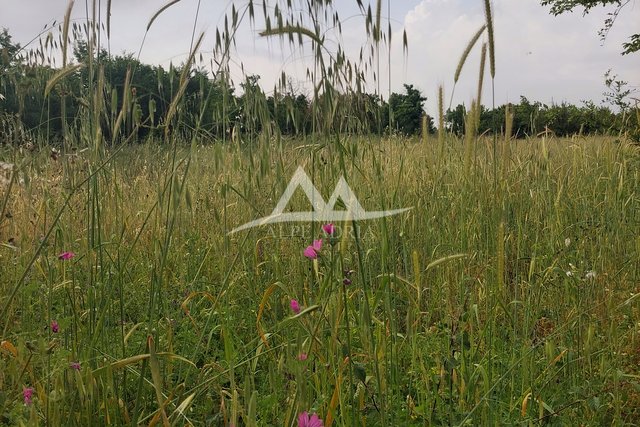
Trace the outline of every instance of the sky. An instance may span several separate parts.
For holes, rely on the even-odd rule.
[[[640,84],[640,53],[621,56],[622,44],[630,34],[638,32],[637,24],[640,20],[640,0],[632,0],[622,11],[604,43],[599,39],[598,32],[611,9],[597,8],[584,17],[581,10],[555,17],[537,0],[493,0],[496,47],[496,72],[493,88],[489,76],[484,81],[483,103],[519,102],[520,96],[545,103],[568,102],[578,104],[585,99],[601,104],[605,89],[603,76],[608,69],[637,89]],[[485,21],[483,0],[389,0],[391,4],[383,2],[383,27],[392,26],[392,40],[389,59],[386,45],[381,58],[380,90],[383,95],[388,93],[389,72],[392,92],[403,92],[403,83],[414,84],[428,99],[424,107],[429,114],[435,115],[438,85],[444,85],[446,105],[470,102],[476,95],[481,43],[476,45],[468,58],[452,97],[453,77],[459,59],[469,40]],[[153,0],[113,0],[109,46],[113,54],[128,52],[139,54],[142,62],[167,66],[171,62],[178,64],[186,60],[194,34],[206,33],[200,50],[207,65],[214,47],[216,28],[224,26],[224,14],[230,12],[232,2],[240,11],[248,1],[203,0],[198,10],[198,0],[182,0],[158,16],[145,37],[145,30],[150,19],[167,1]],[[232,76],[235,82],[243,81],[243,73],[260,75],[260,83],[268,93],[284,71],[299,81],[298,90],[309,91],[305,81],[309,49],[293,51],[275,39],[266,39],[257,35],[265,24],[259,16],[254,27],[243,25],[238,33],[233,58]],[[0,28],[7,28],[15,41],[26,45],[43,31],[44,38],[54,21],[61,22],[68,4],[66,0],[0,0]],[[329,50],[339,42],[350,56],[356,60],[361,47],[368,46],[363,19],[354,0],[334,0],[334,5],[343,22],[342,34],[330,33]],[[74,22],[83,23],[93,2],[77,0],[71,14]],[[403,30],[408,34],[408,52],[403,54],[402,38]],[[260,17],[262,1],[254,0]],[[95,2],[103,6],[103,19],[107,1]],[[487,41],[485,33],[480,41]]]

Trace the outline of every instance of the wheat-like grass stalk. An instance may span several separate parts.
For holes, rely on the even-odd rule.
[[[147,33],[157,18],[166,10],[172,6],[180,2],[182,0],[171,0],[152,15],[147,25],[146,29]]]
[[[83,67],[83,64],[74,64],[63,68],[56,72],[48,81],[45,87],[44,93],[46,98],[48,96],[55,86],[67,77]]]
[[[464,65],[465,64],[469,54],[486,27],[486,25],[482,25],[480,29],[474,34],[467,44],[458,62],[454,76],[454,83],[457,83]]]
[[[445,139],[445,123],[444,100],[444,89],[443,85],[439,85],[438,90],[438,141],[439,147],[440,157],[442,157],[444,149]]]
[[[476,119],[477,113],[476,111],[478,107],[475,100],[471,102],[471,107],[467,114],[465,120],[464,154],[464,169],[466,177],[470,177],[470,173],[472,161],[472,154],[477,130]]]
[[[483,32],[487,25],[483,24],[472,37],[467,44],[458,62],[454,76],[454,82],[449,103],[449,107],[451,107],[456,86],[458,81],[460,77],[461,72],[466,61],[472,49]]]
[[[381,16],[382,4],[382,0],[377,0],[376,7],[375,27],[374,30],[374,39],[377,43],[380,41],[382,32],[381,29]]]
[[[123,88],[123,97],[122,106],[120,111],[113,126],[112,131],[112,143],[115,143],[116,140],[123,122],[124,122],[129,111],[131,76],[132,73],[131,68],[128,68],[125,76],[125,80]],[[112,95],[112,105],[116,106],[118,102],[113,102],[115,100],[117,100],[117,94],[114,89]]]
[[[106,11],[106,26],[107,38],[110,39],[111,35],[111,18],[112,0],[107,0]]]
[[[486,25],[488,33],[489,52],[490,66],[490,72],[492,79],[495,78],[495,46],[494,31],[492,13],[490,2],[490,0],[484,0],[485,10]]]
[[[480,121],[480,117],[482,109],[482,101],[481,103],[482,96],[484,76],[486,58],[487,44],[483,43],[481,52],[481,56],[479,72],[477,94],[477,103],[479,107],[477,110],[477,114],[476,121],[478,124]]]
[[[268,28],[264,30],[259,33],[261,37],[278,36],[282,36],[286,34],[293,35],[295,34],[300,36],[304,35],[304,36],[308,37],[315,42],[320,46],[323,44],[322,40],[312,31],[307,28],[303,27],[299,25],[287,25],[282,27],[272,28]]]
[[[505,287],[505,225],[504,220],[499,222],[497,237],[497,248],[496,252],[497,262],[497,269],[496,273],[497,277],[497,297],[500,298],[505,308],[508,301],[505,301],[508,297]]]
[[[511,138],[513,126],[513,122],[514,116],[511,110],[511,105],[507,104],[505,107],[505,130],[503,146],[501,158],[502,166],[501,170],[502,182],[505,182],[507,177],[508,167],[510,161],[511,153],[510,155],[511,147]]]
[[[177,110],[177,106],[185,92],[189,81],[189,75],[191,71],[191,67],[194,61],[196,53],[197,53],[204,37],[205,33],[201,33],[191,51],[186,63],[184,64],[180,78],[178,91],[171,102],[167,112],[165,126],[165,137],[168,137],[170,129],[170,125]]]
[[[100,117],[103,112],[104,108],[104,93],[103,89],[105,85],[104,65],[100,65],[98,71],[98,75],[97,84],[94,90],[93,120],[95,128],[94,140],[95,148],[97,148],[102,141],[102,130],[100,124]]]
[[[74,4],[74,0],[70,0],[67,7],[65,14],[63,23],[62,40],[62,65],[64,69],[67,64],[68,39],[69,28],[70,24],[70,17]]]

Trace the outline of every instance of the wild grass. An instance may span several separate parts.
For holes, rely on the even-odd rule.
[[[319,414],[325,426],[558,424],[631,425],[640,417],[638,323],[640,270],[640,154],[636,147],[609,137],[513,140],[497,131],[489,138],[478,135],[475,108],[468,114],[465,138],[456,139],[444,131],[444,86],[438,88],[439,132],[437,139],[341,135],[332,128],[342,93],[364,85],[363,77],[375,67],[379,86],[381,44],[391,42],[383,29],[382,1],[373,8],[361,6],[372,53],[355,64],[324,46],[327,27],[340,28],[340,19],[322,3],[301,16],[295,6],[265,11],[265,36],[287,38],[293,47],[310,44],[314,54],[312,134],[289,140],[265,125],[269,117],[261,91],[242,100],[261,131],[237,129],[215,142],[199,131],[205,107],[186,133],[183,96],[202,36],[198,37],[174,89],[165,121],[152,126],[145,140],[133,145],[141,122],[135,119],[130,83],[136,69],[128,69],[122,93],[111,87],[101,64],[90,55],[78,127],[64,125],[61,152],[50,150],[47,134],[37,135],[31,149],[0,146],[0,160],[13,164],[0,182],[0,328],[0,423],[10,425],[295,425],[300,413]],[[400,215],[368,221],[342,221],[330,237],[318,223],[285,223],[229,233],[238,226],[271,213],[298,166],[302,166],[326,200],[343,176],[366,211],[412,208]],[[239,10],[234,4],[216,41],[217,78],[227,78],[234,37],[245,14],[254,25],[253,1]],[[63,26],[63,69],[48,77],[47,93],[61,86],[76,66],[66,61],[71,2]],[[487,47],[491,78],[495,76],[492,13],[486,0],[488,44],[484,43],[476,104],[479,111]],[[309,210],[310,203],[299,190],[288,205],[292,211]],[[303,250],[321,237],[324,241],[318,259],[305,258]],[[89,53],[101,44],[93,24],[86,31]],[[484,31],[484,27],[473,37],[458,66],[456,82],[469,51]],[[148,27],[178,0],[172,0],[151,17]],[[512,117],[507,108],[506,129],[512,128]]]
[[[466,147],[459,141],[448,140],[441,160],[436,149],[417,140],[349,138],[326,144],[274,140],[252,152],[232,144],[169,149],[150,145],[124,147],[106,162],[87,152],[54,160],[44,154],[3,151],[3,158],[17,160],[24,183],[13,188],[1,226],[0,262],[4,305],[13,286],[21,284],[3,319],[1,371],[3,423],[99,424],[164,423],[175,424],[291,425],[299,412],[310,410],[339,425],[387,425],[541,423],[632,423],[637,417],[638,266],[640,261],[638,152],[635,148],[603,139],[510,141],[510,158],[493,159],[492,141],[480,142],[465,166]],[[318,261],[303,257],[302,249],[323,234],[318,223],[269,226],[229,235],[231,228],[270,213],[298,165],[302,165],[327,200],[342,173],[366,210],[412,207],[406,214],[368,222],[341,224],[335,239],[327,239]],[[23,387],[35,388],[32,405],[23,404]],[[494,162],[506,164],[497,186],[493,176]],[[297,193],[292,208],[305,210],[309,204]],[[298,299],[303,311],[297,315],[288,308],[290,299]],[[77,254],[68,262],[57,258],[63,250]],[[54,319],[60,325],[57,334],[49,326]],[[31,266],[32,253],[43,246]],[[352,283],[344,286],[345,271]],[[69,367],[79,361],[80,371]]]

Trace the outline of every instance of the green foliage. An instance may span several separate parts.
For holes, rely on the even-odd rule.
[[[421,122],[424,112],[423,105],[427,98],[422,96],[421,92],[412,85],[408,84],[404,84],[405,94],[392,93],[389,99],[389,106],[391,113],[390,125],[391,129],[405,135],[414,135],[419,133],[421,128]]]
[[[4,73],[13,66],[15,66],[16,56],[20,49],[21,49],[19,44],[15,44],[12,42],[12,38],[7,29],[4,27],[0,33],[0,71]]]
[[[3,147],[2,155],[30,166],[23,171],[39,175],[14,189],[0,227],[4,244],[0,246],[2,305],[24,271],[31,272],[6,312],[0,355],[0,424],[99,425],[147,424],[159,413],[158,390],[171,425],[256,420],[258,425],[290,425],[303,409],[334,418],[334,425],[470,425],[539,424],[548,418],[557,424],[625,424],[637,419],[637,349],[630,337],[637,327],[638,240],[635,231],[637,225],[638,149],[606,139],[513,141],[503,177],[496,188],[489,140],[480,140],[468,169],[461,163],[464,148],[455,143],[445,144],[443,162],[431,145],[398,137],[382,140],[341,136],[334,145],[269,141],[262,149],[247,150],[231,144],[189,148],[178,139],[173,149],[150,143],[109,150],[113,157],[94,159],[90,151],[52,161],[47,155]],[[359,240],[347,223],[336,224],[342,233],[330,239],[314,224],[270,225],[229,237],[229,229],[270,211],[298,164],[305,164],[321,194],[330,194],[342,173],[367,210],[414,206],[402,216],[357,223]],[[325,239],[320,258],[311,262],[301,252],[317,237]],[[339,150],[348,166],[344,172],[338,161],[327,161]],[[23,388],[34,387],[32,402],[24,404]],[[301,303],[298,317],[289,308],[292,297]],[[77,256],[60,261],[58,253],[71,249]],[[60,325],[56,333],[49,326],[53,319]],[[47,229],[54,230],[48,239],[40,240]],[[30,267],[36,246],[43,246]],[[59,221],[51,220],[62,207]]]
[[[621,111],[628,111],[631,107],[630,96],[638,89],[633,89],[629,87],[628,82],[619,79],[617,75],[613,74],[611,68],[604,74],[607,91],[603,94],[606,102],[616,107]]]
[[[629,42],[626,42],[622,45],[624,49],[623,51],[623,55],[640,51],[640,34],[634,34],[629,37]]]
[[[104,105],[100,107],[99,124],[103,136],[108,140],[120,141],[136,129],[136,139],[145,138],[168,125],[165,120],[171,101],[177,93],[182,67],[165,68],[141,63],[131,54],[109,56],[105,49],[93,50],[93,58],[86,40],[78,39],[74,46],[74,57],[77,63],[85,65],[79,71],[65,77],[48,98],[43,97],[42,89],[56,71],[50,67],[27,63],[14,56],[19,47],[11,44],[11,37],[5,29],[2,40],[6,58],[11,58],[12,73],[3,73],[2,87],[7,96],[0,103],[5,113],[11,116],[17,125],[36,133],[46,134],[51,141],[62,138],[64,122],[72,129],[79,129],[88,123],[81,118],[86,117],[98,69],[104,74],[106,81],[103,90]],[[391,93],[390,105],[378,95],[349,91],[341,93],[328,86],[326,92],[314,98],[290,89],[279,91],[276,87],[271,95],[267,96],[259,84],[259,76],[247,76],[241,84],[241,95],[235,95],[236,90],[223,72],[212,79],[206,72],[195,69],[189,75],[181,106],[181,121],[173,131],[188,135],[195,130],[208,137],[222,139],[243,134],[253,139],[262,132],[276,131],[284,135],[297,135],[308,134],[322,128],[332,133],[382,133],[392,131],[408,135],[417,135],[420,131],[425,97],[411,85],[405,85],[405,94]],[[117,129],[118,135],[111,134],[120,111],[125,111],[123,125]],[[65,99],[65,121],[62,117],[62,95]],[[434,132],[433,119],[428,117],[429,131]],[[129,75],[129,94],[123,93]],[[389,110],[393,117],[393,126],[389,125]],[[42,121],[45,112],[49,119]]]
[[[615,113],[606,106],[599,106],[592,102],[584,102],[582,106],[577,106],[565,103],[550,105],[543,104],[537,101],[531,102],[525,97],[521,97],[519,104],[511,104],[511,109],[513,116],[512,136],[520,138],[535,136],[543,132],[551,132],[558,136],[589,135],[617,135],[625,133],[631,136],[636,128],[636,120],[629,112],[622,111]],[[495,128],[502,133],[505,114],[505,105],[492,109],[488,109],[483,105],[480,115],[479,133],[493,133]],[[464,105],[459,105],[452,109],[447,110],[446,119],[447,130],[457,135],[464,135],[466,109]]]
[[[465,123],[466,109],[463,104],[459,104],[453,109],[447,109],[445,116],[445,125],[448,131],[454,134],[459,136],[464,134],[465,128]]]
[[[296,94],[292,92],[281,94],[276,91],[273,95],[268,97],[267,102],[269,111],[281,133],[286,135],[307,134],[311,132],[311,123],[310,102],[305,94]]]

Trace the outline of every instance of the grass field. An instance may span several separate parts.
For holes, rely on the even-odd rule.
[[[466,147],[460,140],[347,138],[272,140],[256,145],[123,145],[116,149],[61,153],[56,161],[46,149],[31,151],[2,148],[0,159],[16,164],[16,174],[1,188],[0,269],[2,343],[0,351],[0,423],[8,425],[296,425],[300,412],[316,413],[326,425],[634,425],[640,417],[640,153],[637,147],[606,138],[501,140],[483,139]],[[326,200],[342,175],[367,211],[412,207],[399,215],[369,221],[337,223],[332,237],[317,223],[270,225],[228,235],[233,228],[271,213],[297,167],[302,165]],[[306,258],[302,251],[320,237],[324,240],[317,259]],[[289,208],[308,211],[310,204],[298,190]]]

